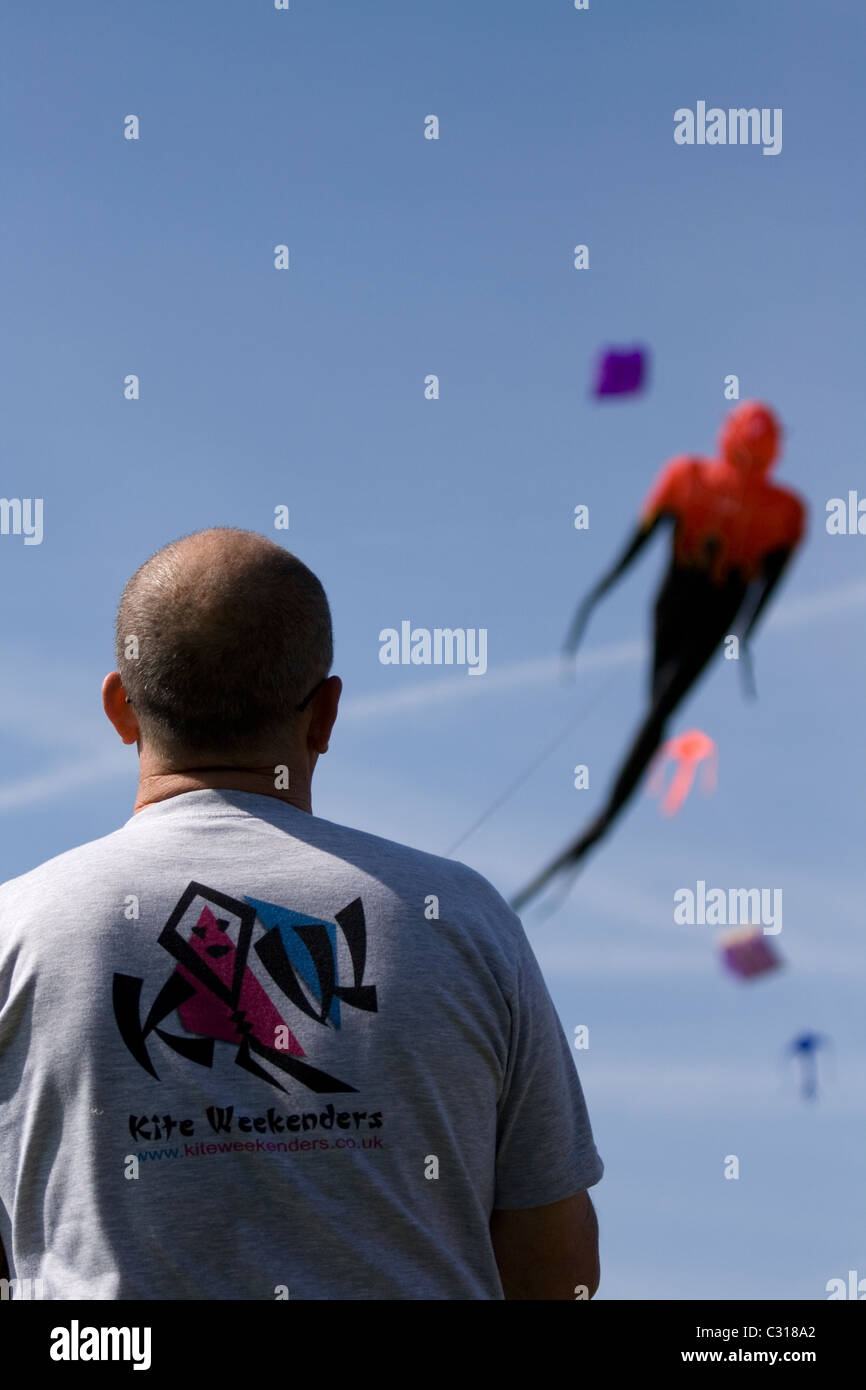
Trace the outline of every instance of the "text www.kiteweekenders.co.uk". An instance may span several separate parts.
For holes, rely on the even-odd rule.
[[[183,1149],[177,1147],[139,1152],[136,1156],[139,1162],[209,1156],[233,1152],[293,1152],[334,1149],[380,1149],[384,1147],[383,1141],[378,1135],[355,1138],[345,1136],[332,1140],[319,1138],[310,1140],[296,1139],[287,1142],[265,1141],[200,1142],[193,1144],[184,1144]]]
[[[783,1362],[816,1362],[818,1353],[811,1351],[798,1352],[758,1351],[746,1351],[741,1348],[734,1348],[728,1351],[689,1351],[680,1353],[683,1362],[742,1362],[746,1361],[761,1362],[773,1365]]]

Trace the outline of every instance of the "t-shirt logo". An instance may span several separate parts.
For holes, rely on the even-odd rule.
[[[281,1090],[286,1090],[268,1068],[276,1068],[315,1092],[353,1092],[356,1088],[302,1060],[305,1051],[248,963],[255,925],[259,925],[254,954],[289,1004],[323,1026],[341,1028],[341,1005],[377,1013],[376,986],[363,983],[367,948],[366,925],[361,898],[354,899],[329,922],[253,898],[236,899],[194,881],[187,886],[158,937],[158,943],[178,962],[141,1024],[141,978],[115,973],[113,984],[114,1013],[122,1038],[135,1060],[158,1081],[159,1077],[146,1044],[152,1033],[176,1053],[205,1068],[212,1066],[215,1040],[238,1043],[236,1064]],[[338,983],[337,929],[343,935],[352,969],[352,984]],[[176,1010],[189,1037],[180,1036],[159,1026]]]

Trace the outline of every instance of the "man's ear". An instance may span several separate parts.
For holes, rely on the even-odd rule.
[[[330,737],[337,717],[339,702],[342,691],[342,680],[336,676],[331,676],[324,683],[311,704],[312,713],[307,736],[308,743],[316,754],[322,754],[328,751]]]
[[[139,725],[132,706],[128,701],[119,672],[115,671],[106,676],[102,686],[102,703],[106,715],[125,744],[137,743],[140,738]]]

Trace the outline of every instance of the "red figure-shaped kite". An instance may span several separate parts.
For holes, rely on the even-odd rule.
[[[628,801],[661,741],[671,716],[737,621],[740,659],[751,669],[747,641],[802,537],[806,518],[806,506],[795,493],[772,482],[768,477],[780,448],[781,430],[773,411],[758,402],[744,402],[730,412],[722,427],[718,461],[679,455],[665,466],[642,507],[639,525],[622,556],[579,606],[565,644],[566,655],[574,655],[594,604],[620,578],[662,522],[673,524],[671,561],[655,605],[654,650],[650,705],[602,811],[582,835],[512,901],[514,908],[523,906],[561,870],[578,864],[584,854],[603,836]]]

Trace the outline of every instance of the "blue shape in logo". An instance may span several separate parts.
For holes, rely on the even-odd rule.
[[[252,906],[263,925],[269,930],[274,929],[278,931],[286,954],[302,979],[320,1004],[322,999],[321,987],[317,970],[307,947],[294,928],[302,926],[325,927],[330,945],[334,968],[335,985],[339,983],[337,976],[336,925],[277,905],[246,896],[244,900]],[[334,994],[328,1014],[328,1019],[337,1029],[341,1027],[340,1000]]]

